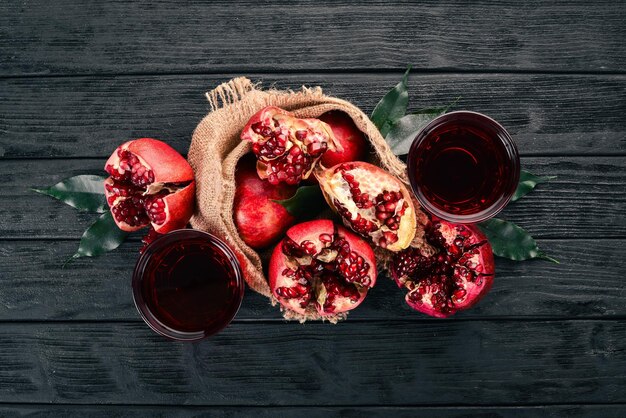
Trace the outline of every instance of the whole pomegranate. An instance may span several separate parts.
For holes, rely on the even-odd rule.
[[[186,226],[193,212],[195,191],[194,174],[188,162],[176,151],[168,145],[158,140],[149,138],[142,138],[126,142],[119,146],[106,162],[105,169],[110,176],[105,182],[105,194],[114,219],[118,227],[125,231],[134,231],[149,225],[158,233],[162,234]]]
[[[400,288],[404,287],[409,291],[405,298],[408,305],[418,311],[434,317],[447,317],[460,310],[466,309],[477,303],[491,288],[495,273],[492,249],[485,235],[474,225],[453,224],[443,221],[434,221],[426,226],[425,238],[430,247],[421,249],[411,247],[394,255],[389,264],[389,272]]]
[[[335,150],[328,149],[323,155],[320,161],[324,167],[331,167],[343,162],[362,161],[366,159],[369,150],[369,146],[363,133],[356,126],[350,116],[343,112],[335,110],[334,111],[326,112],[318,118],[329,125],[339,145]]]
[[[325,123],[317,119],[299,119],[289,112],[274,106],[270,106],[262,109],[251,117],[241,133],[241,139],[252,142],[252,150],[257,157],[257,170],[260,178],[268,180],[272,184],[278,184],[282,182],[292,185],[298,184],[301,180],[309,178],[316,163],[327,149],[337,149],[336,141],[330,127]]]
[[[377,273],[373,250],[364,240],[329,220],[316,220],[297,224],[288,230],[285,237],[274,249],[269,266],[269,282],[273,294],[285,308],[304,314],[308,311],[316,311],[324,317],[354,309],[363,301],[369,288],[375,285]]]
[[[363,162],[351,162],[340,164],[316,173],[323,193],[330,206],[342,217],[344,224],[361,235],[368,238],[376,245],[391,251],[399,251],[408,247],[415,236],[416,228],[416,218],[415,209],[408,191],[401,181],[377,166]]]
[[[236,188],[233,208],[235,224],[242,239],[251,247],[257,249],[264,248],[276,242],[295,221],[295,217],[290,214],[284,207],[272,200],[283,200],[293,196],[297,187],[283,184],[273,185],[267,181],[259,178],[256,171],[254,158],[243,157],[239,162],[236,173]]]

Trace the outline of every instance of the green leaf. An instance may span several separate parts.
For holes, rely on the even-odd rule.
[[[530,234],[523,229],[513,223],[501,219],[493,218],[479,224],[480,229],[485,233],[491,245],[495,255],[517,261],[539,258],[544,259],[559,264],[557,260],[548,256],[539,250],[535,241]]]
[[[390,146],[394,154],[398,156],[408,154],[411,145],[420,130],[431,121],[437,117],[445,113],[453,106],[457,103],[460,97],[456,97],[455,101],[446,106],[421,109],[415,113],[407,115],[398,120],[391,128],[385,139]]]
[[[385,138],[391,149],[395,155],[401,155],[408,154],[410,147],[418,132],[427,124],[441,114],[410,114],[403,117],[394,124]]]
[[[393,124],[405,115],[408,103],[408,96],[407,85],[408,75],[411,68],[409,65],[401,81],[392,89],[379,101],[371,115],[371,119],[380,131],[382,136],[385,137],[391,128]]]
[[[103,183],[106,177],[94,175],[80,175],[68,178],[46,189],[30,189],[36,192],[50,196],[59,200],[83,212],[93,212],[102,213],[107,211],[107,206],[106,199],[104,195],[104,187]]]
[[[319,185],[314,185],[310,186],[302,186],[298,188],[295,194],[291,198],[283,200],[274,200],[274,202],[281,204],[290,214],[298,218],[304,217],[308,215],[314,215],[320,212],[326,206],[324,198]]]
[[[527,194],[534,189],[537,184],[544,183],[556,178],[556,176],[546,176],[542,177],[534,175],[533,174],[523,170],[521,170],[520,175],[520,179],[516,190],[511,200],[515,201],[519,199]]]
[[[121,230],[117,227],[109,210],[107,211],[85,231],[82,237],[77,251],[66,263],[74,259],[82,257],[95,257],[117,248],[126,238],[129,233]]]

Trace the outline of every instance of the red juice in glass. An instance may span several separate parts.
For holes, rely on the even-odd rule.
[[[459,111],[442,115],[431,122],[419,132],[410,149],[407,164],[408,174],[412,188],[418,200],[427,211],[439,218],[453,222],[466,223],[478,222],[491,218],[506,206],[516,189],[519,178],[520,165],[518,151],[511,137],[503,127],[492,119],[482,114],[466,111]]]
[[[149,245],[138,261],[133,276],[133,294],[137,308],[145,322],[156,332],[168,338],[184,341],[196,341],[216,333],[229,324],[236,314],[242,301],[244,287],[242,273],[236,257],[227,245],[213,235],[192,229],[185,229],[171,232],[159,238]]]

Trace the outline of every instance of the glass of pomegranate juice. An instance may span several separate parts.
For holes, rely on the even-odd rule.
[[[420,131],[414,140],[409,151],[407,169],[412,189],[422,206],[434,216],[451,222],[464,223],[481,222],[494,216],[506,206],[516,190],[520,173],[520,165],[518,151],[509,133],[496,121],[479,113],[467,111],[458,111],[442,115],[432,121]]]
[[[217,333],[229,324],[236,314],[241,304],[244,291],[244,282],[240,266],[234,253],[226,244],[213,235],[193,229],[184,229],[171,232],[157,239],[148,246],[137,262],[133,275],[132,284],[135,305],[145,322],[156,332],[171,339],[181,341],[197,341]]]

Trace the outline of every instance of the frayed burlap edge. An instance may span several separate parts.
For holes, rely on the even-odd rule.
[[[238,160],[250,151],[250,144],[240,140],[240,132],[253,114],[264,107],[274,105],[290,111],[299,117],[318,117],[329,110],[339,110],[345,112],[353,119],[355,124],[370,140],[372,147],[371,161],[380,166],[406,183],[406,166],[393,153],[377,128],[361,110],[347,101],[324,95],[320,87],[302,87],[300,91],[261,90],[259,84],[255,84],[245,77],[231,79],[206,94],[211,110],[194,131],[188,155],[189,162],[194,170],[196,179],[196,208],[190,224],[195,228],[212,233],[225,240],[238,253],[247,284],[255,291],[269,298],[272,304],[276,304],[264,273],[261,255],[245,244],[239,236],[233,220],[233,205],[235,190],[235,171]],[[334,323],[345,318],[345,314],[322,318],[315,310],[302,315],[289,310],[283,310],[283,315],[286,319],[299,321],[324,319]],[[386,252],[376,251],[381,263],[387,258]],[[423,233],[420,227],[416,239],[421,240]],[[427,221],[419,220],[418,225],[422,225]]]

